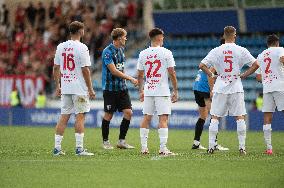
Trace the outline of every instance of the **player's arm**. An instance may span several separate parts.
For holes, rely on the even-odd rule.
[[[140,97],[140,101],[143,102],[144,100],[144,70],[138,70],[138,77],[137,75],[138,83],[139,93]]]
[[[91,74],[88,66],[83,67],[81,68],[83,77],[85,81],[86,85],[88,89],[89,97],[93,99],[95,99],[95,92],[92,85],[91,78]]]
[[[93,99],[95,99],[95,96],[96,94],[93,88],[91,79],[91,75],[89,67],[91,66],[91,62],[88,48],[89,47],[85,46],[85,49],[82,50],[81,57],[81,69],[84,80],[88,89],[88,93],[90,98]]]
[[[174,103],[178,101],[178,86],[177,82],[176,73],[174,67],[168,67],[168,73],[173,87],[172,98],[171,97],[172,103]]]
[[[212,91],[214,86],[215,80],[216,82],[216,77],[212,77],[214,78],[208,76],[207,74],[208,78],[208,83],[210,90],[210,97],[212,97]],[[209,70],[213,73],[215,74],[216,70],[215,71],[214,67],[210,67],[210,69]]]
[[[257,60],[251,65],[253,66],[249,67],[249,69],[245,71],[245,72],[240,75],[240,78],[243,79],[244,79],[255,72],[259,67],[259,64]]]
[[[53,69],[53,77],[55,81],[56,91],[56,96],[60,96],[61,94],[60,80],[61,76],[60,69],[60,65],[54,64]]]
[[[120,71],[116,69],[115,65],[112,63],[110,64],[107,65],[107,66],[113,76],[119,77],[123,79],[125,79],[131,81],[131,83],[135,85],[136,87],[138,83],[137,79],[134,78],[128,75],[127,75]]]
[[[207,74],[209,78],[214,78],[215,76],[215,74],[208,68],[206,64],[202,63],[200,63],[199,66],[199,68]]]
[[[258,68],[255,73],[256,73],[256,80],[261,83],[262,82],[261,69],[262,68]]]
[[[281,56],[279,60],[283,65],[284,67],[284,56]]]

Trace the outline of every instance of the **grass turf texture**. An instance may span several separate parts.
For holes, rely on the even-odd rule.
[[[86,129],[85,134],[84,144],[91,152],[95,152],[95,156],[89,157],[79,157],[74,154],[75,137],[73,129],[67,127],[61,147],[66,151],[66,156],[52,157],[52,151],[54,144],[54,128],[30,127],[2,127],[0,129],[0,187],[118,187],[212,187],[283,187],[284,181],[284,132],[273,132],[274,153],[271,157],[264,154],[263,132],[247,132],[247,156],[239,156],[238,149],[238,144],[236,132],[229,132],[221,131],[219,135],[219,143],[231,149],[227,152],[216,152],[212,155],[208,155],[202,150],[191,150],[193,135],[193,131],[185,130],[170,130],[168,147],[173,151],[179,153],[179,156],[169,157],[157,157],[159,143],[157,130],[150,129],[148,145],[151,153],[147,156],[140,156],[140,146],[139,129],[129,129],[127,141],[137,147],[133,150],[102,150],[101,145],[101,129]],[[119,130],[112,128],[110,132],[110,138],[112,145],[116,144]],[[208,137],[208,132],[205,131],[202,136],[202,143],[207,147]]]

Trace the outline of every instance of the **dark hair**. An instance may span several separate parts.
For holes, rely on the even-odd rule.
[[[78,31],[81,29],[84,29],[84,24],[82,22],[76,21],[74,21],[70,23],[69,27],[69,31],[71,34],[75,34],[79,32]]]
[[[276,45],[279,41],[279,37],[277,35],[273,34],[271,36],[270,34],[267,38],[267,46],[271,46]]]
[[[150,39],[151,39],[158,35],[162,35],[160,34],[164,35],[164,33],[162,29],[158,28],[153,28],[149,33],[149,35]]]
[[[125,35],[127,35],[127,33],[125,29],[121,28],[116,28],[112,30],[111,35],[112,39],[115,40],[116,40],[121,37]]]

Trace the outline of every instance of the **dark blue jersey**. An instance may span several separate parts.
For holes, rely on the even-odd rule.
[[[109,45],[103,50],[102,55],[102,88],[103,90],[112,91],[119,91],[126,90],[127,88],[125,79],[120,78],[113,75],[111,73],[107,66],[107,65],[112,64],[114,64],[117,70],[124,72],[124,66],[125,60],[124,49],[122,48],[116,48],[112,43]]]
[[[208,82],[207,74],[201,70],[199,70],[194,83],[193,90],[196,90],[197,91],[209,93],[210,92],[210,88]]]

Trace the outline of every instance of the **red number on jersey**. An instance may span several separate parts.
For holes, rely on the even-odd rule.
[[[231,59],[234,57],[230,56],[225,56],[224,62],[227,63],[229,63],[229,68],[224,70],[226,71],[224,72],[232,72],[233,67],[232,69],[232,63],[233,63]]]
[[[75,68],[74,55],[70,53],[71,54],[62,53],[62,55],[64,59],[63,70],[66,70],[66,67],[69,71],[73,71]]]
[[[155,60],[154,62],[148,61],[144,64],[147,65],[149,65],[149,68],[146,75],[147,78],[154,77],[161,77],[161,74],[157,74],[157,73],[159,70],[161,66],[161,64],[160,60]],[[151,76],[151,74],[153,66],[153,64],[157,64],[157,66],[153,72]]]
[[[264,59],[264,62],[267,63],[265,70],[265,73],[268,74],[272,72],[270,69],[271,59],[272,58],[268,57]]]

